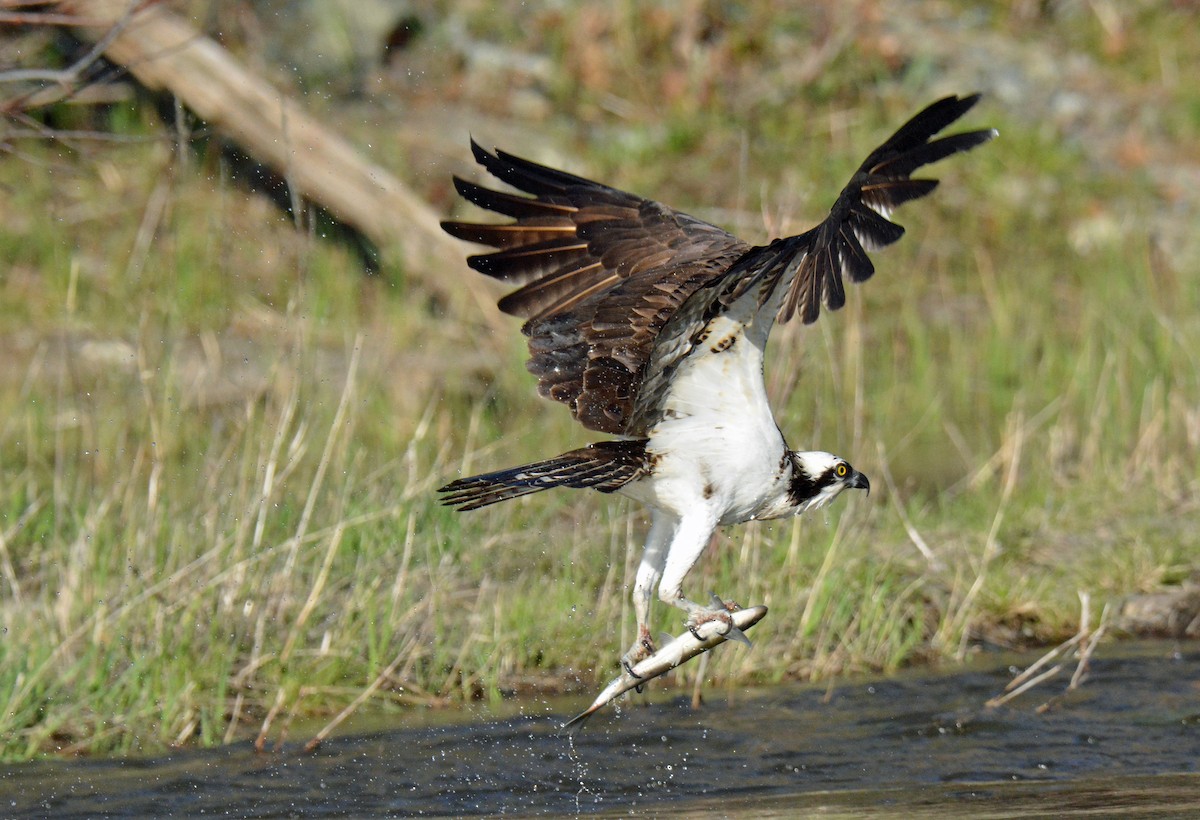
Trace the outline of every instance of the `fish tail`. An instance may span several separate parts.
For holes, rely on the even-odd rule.
[[[573,738],[579,734],[587,720],[599,709],[599,706],[594,706],[576,716],[562,725],[559,729],[558,734],[567,736]]]

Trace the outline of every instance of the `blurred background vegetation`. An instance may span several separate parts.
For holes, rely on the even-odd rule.
[[[1200,7],[1195,2],[866,0],[793,4],[719,2],[316,2],[183,0],[166,3],[405,182],[442,215],[471,213],[452,193],[451,173],[475,178],[467,137],[660,200],[757,242],[812,226],[868,151],[921,106],[946,93],[985,92],[963,127],[999,127],[1000,139],[932,169],[942,188],[896,215],[909,236],[874,258],[880,274],[812,328],[787,325],[773,336],[766,377],[789,442],[844,453],[880,490],[800,521],[732,528],[696,567],[688,588],[772,607],[752,649],[713,653],[708,678],[761,683],[966,659],[990,648],[1050,643],[1105,622],[1116,631],[1200,632],[1184,605],[1200,570],[1200,285]],[[372,714],[527,692],[588,691],[610,676],[633,631],[626,590],[639,555],[645,515],[625,502],[586,493],[551,493],[462,516],[437,507],[433,489],[456,476],[547,456],[591,440],[559,407],[536,397],[516,322],[500,316],[460,258],[411,269],[293,198],[205,123],[101,60],[65,98],[31,105],[42,84],[17,72],[68,66],[89,48],[70,27],[14,18],[28,4],[0,2],[0,20],[0,350],[0,754],[125,752],[283,736],[294,717],[330,716],[367,698]],[[697,664],[679,671],[675,686],[694,682]],[[1160,613],[1132,603],[1165,600]]]

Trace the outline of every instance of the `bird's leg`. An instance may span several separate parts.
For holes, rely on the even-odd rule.
[[[732,613],[742,609],[741,605],[733,601],[726,602],[714,593],[710,593],[711,597],[709,606],[699,606],[689,614],[688,629],[697,640],[704,640],[698,631],[699,625],[716,620],[725,626],[718,632],[728,639],[735,640],[748,646],[752,644],[742,631],[733,622]]]
[[[649,627],[650,606],[653,592],[661,577],[666,557],[666,549],[671,540],[675,528],[673,518],[656,512],[654,516],[638,571],[632,596],[636,618],[638,634],[633,644],[622,658],[622,666],[633,675],[633,667],[642,660],[653,655],[656,650]]]
[[[659,586],[659,596],[663,601],[687,612],[687,627],[699,638],[697,630],[700,625],[713,621],[719,621],[724,625],[718,632],[728,638],[749,643],[748,639],[734,624],[731,612],[739,608],[736,604],[728,605],[714,594],[709,605],[695,603],[682,595],[682,580],[715,535],[716,518],[701,514],[684,518],[676,529],[675,536],[672,540]]]
[[[634,667],[643,660],[653,655],[656,649],[647,625],[638,624],[638,637],[630,648],[621,658],[621,664],[625,671],[640,681],[643,677],[634,671]]]

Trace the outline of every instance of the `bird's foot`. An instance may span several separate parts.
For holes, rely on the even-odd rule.
[[[639,625],[639,634],[638,638],[627,652],[622,656],[621,663],[626,672],[635,679],[643,679],[634,671],[634,667],[643,660],[651,656],[657,651],[647,626]],[[639,684],[635,690],[640,694],[643,687]]]
[[[748,646],[752,644],[742,631],[735,625],[731,614],[743,608],[736,602],[725,602],[715,594],[711,594],[711,603],[707,606],[697,606],[689,612],[687,627],[698,640],[703,640],[697,629],[703,624],[716,621],[724,625],[717,633],[729,640],[736,640]]]

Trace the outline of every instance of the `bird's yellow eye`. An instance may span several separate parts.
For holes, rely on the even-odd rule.
[[[841,463],[836,466],[835,471],[836,476],[840,478],[844,478],[848,472],[848,468],[845,463]]]

